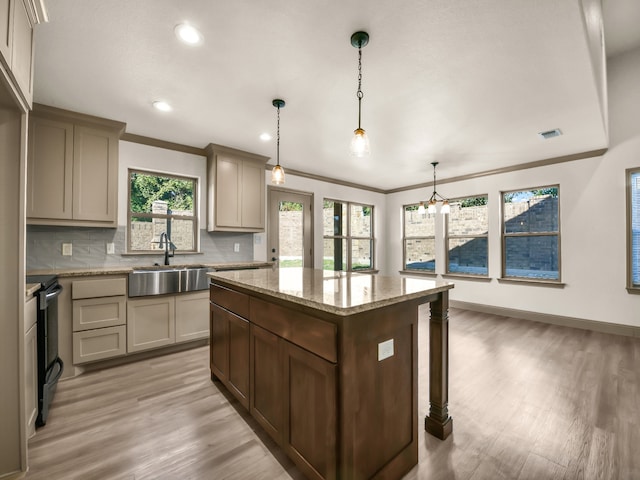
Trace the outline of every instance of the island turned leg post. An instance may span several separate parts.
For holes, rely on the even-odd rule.
[[[430,394],[429,403],[429,412],[425,419],[425,431],[441,439],[446,439],[452,432],[452,420],[448,412],[448,350],[449,346],[448,315],[448,291],[444,291],[438,295],[438,300],[430,302],[429,340],[430,344],[429,353],[429,390]]]

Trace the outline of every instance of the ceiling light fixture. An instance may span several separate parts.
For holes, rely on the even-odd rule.
[[[358,104],[358,127],[354,132],[354,136],[351,141],[350,149],[351,155],[358,157],[364,157],[370,155],[370,146],[368,137],[364,129],[361,128],[361,102],[363,97],[363,93],[361,89],[362,77],[362,48],[368,44],[369,38],[369,34],[363,31],[357,31],[351,37],[351,44],[358,49],[358,88],[357,92]]]
[[[156,109],[163,112],[168,112],[172,111],[172,109],[171,105],[164,101],[154,101],[152,105]]]
[[[269,141],[273,138],[272,137],[269,133],[265,132],[261,134],[260,133],[259,139],[263,141]]]
[[[194,27],[186,23],[176,25],[174,29],[174,33],[179,40],[188,45],[193,45],[191,46],[200,45],[203,41],[203,37],[201,33]]]
[[[426,212],[430,214],[436,213],[436,207],[438,199],[442,200],[442,204],[440,209],[440,213],[445,214],[451,213],[450,212],[449,200],[437,193],[436,188],[436,167],[439,162],[430,162],[433,167],[433,192],[430,198],[427,203],[427,207]],[[425,202],[420,202],[418,210],[418,214],[425,214],[425,206]]]
[[[285,105],[285,101],[280,99],[273,99],[272,102],[273,106],[277,108],[277,149],[276,153],[277,163],[272,170],[271,181],[274,184],[279,185],[285,183],[285,174],[284,169],[280,166],[279,159],[280,130],[280,108],[283,108]]]

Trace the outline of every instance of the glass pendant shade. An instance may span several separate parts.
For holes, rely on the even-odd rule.
[[[436,213],[436,202],[437,201],[433,200],[429,202],[428,206],[427,211],[429,214],[433,214]]]
[[[450,206],[448,201],[446,200],[444,200],[441,207],[440,212],[443,214],[449,214],[450,212]]]
[[[426,208],[425,210],[424,202],[420,202],[418,210],[418,214],[423,215],[426,213]]]
[[[285,173],[283,167],[282,168],[279,161],[280,133],[280,109],[285,106],[285,101],[281,99],[272,99],[272,105],[277,108],[277,136],[276,159],[276,166],[273,167],[271,177],[271,183],[277,185],[281,185],[285,183]]]
[[[364,129],[359,128],[354,131],[354,135],[351,141],[350,150],[352,156],[359,157],[364,157],[370,155],[370,146],[368,137]]]
[[[285,183],[285,174],[284,170],[280,165],[276,165],[272,170],[271,177],[271,181],[273,184],[280,185]]]

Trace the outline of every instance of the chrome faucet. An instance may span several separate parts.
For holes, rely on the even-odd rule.
[[[174,256],[176,248],[174,244],[173,244],[165,231],[160,234],[159,248],[165,248],[164,257],[164,265],[169,265],[169,258]],[[171,253],[168,251],[171,250]]]

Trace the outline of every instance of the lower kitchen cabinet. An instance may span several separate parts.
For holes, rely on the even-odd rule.
[[[251,414],[264,429],[285,451],[309,478],[322,479],[335,479],[337,472],[337,364],[329,360],[336,357],[336,333],[333,325],[294,310],[267,303],[217,285],[211,285],[210,295],[211,301],[211,375],[217,377]]]
[[[174,295],[166,295],[135,298],[129,298],[127,305],[128,328],[127,335],[127,351],[131,353],[168,345],[205,338],[209,337],[208,304],[208,293],[206,290]]]
[[[199,292],[177,295],[175,299],[175,315],[176,343],[205,338],[209,337],[209,300],[209,292],[205,290]]]
[[[249,322],[241,317],[216,305],[211,304],[211,370],[218,377],[245,408],[249,408]]]
[[[283,443],[283,412],[284,406],[283,379],[282,339],[276,335],[264,329],[252,324],[251,329],[251,366],[250,371],[251,389],[250,413],[279,445]]]
[[[73,333],[73,354],[74,364],[79,364],[121,356],[126,354],[126,348],[127,328],[125,324],[117,326],[86,330]]]
[[[335,478],[337,465],[336,460],[337,441],[336,436],[337,414],[336,391],[336,365],[329,362],[287,341],[282,341],[283,352],[284,380],[284,429],[283,447],[288,455],[297,463],[304,466],[303,470],[309,477],[326,479]]]
[[[108,277],[106,278],[92,278],[72,281],[71,287],[73,330],[72,339],[73,347],[73,361],[74,365],[126,355],[127,322],[126,301],[126,277]]]
[[[127,336],[127,351],[131,353],[167,345],[175,343],[175,296],[155,296],[136,299],[128,299],[127,306],[128,329]]]

